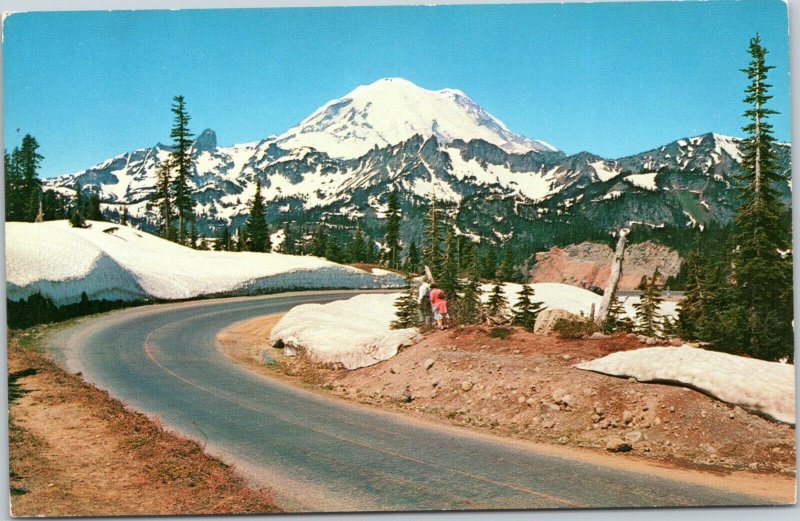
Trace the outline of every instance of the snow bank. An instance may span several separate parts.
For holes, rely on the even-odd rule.
[[[394,319],[394,303],[400,294],[369,294],[325,304],[305,304],[294,307],[275,325],[271,333],[270,344],[282,339],[288,356],[301,350],[313,361],[325,364],[341,365],[348,369],[354,369],[371,365],[394,356],[401,345],[410,345],[415,342],[419,334],[416,328],[390,330],[390,324]]]
[[[273,290],[300,288],[367,288],[404,286],[404,278],[394,274],[372,274],[315,257],[265,253],[196,251],[119,224],[90,221],[91,227],[84,229],[72,228],[66,220],[37,223],[6,223],[6,276],[7,298],[18,301],[38,292],[58,305],[78,302],[83,291],[91,299],[135,300],[152,298],[169,300],[193,298],[198,296],[251,294]]]
[[[769,362],[684,346],[678,347],[654,347],[616,353],[588,362],[577,364],[573,367],[616,376],[633,377],[640,381],[663,381],[680,383],[698,389],[724,401],[789,424],[795,424],[795,378],[793,365]]]
[[[577,315],[589,316],[593,303],[595,307],[595,311],[599,310],[602,296],[581,288],[559,283],[536,283],[531,285],[534,291],[533,301],[541,302],[549,309],[562,309]],[[521,284],[507,283],[503,284],[504,294],[509,302],[509,306],[513,307],[519,299],[518,295],[521,290]],[[635,319],[635,310],[633,306],[641,300],[637,297],[619,297],[622,302],[626,313],[631,319]],[[662,316],[668,316],[673,319],[677,318],[677,303],[664,301],[660,306],[659,311]],[[485,284],[481,286],[483,293],[481,299],[486,302],[494,286],[490,284]]]

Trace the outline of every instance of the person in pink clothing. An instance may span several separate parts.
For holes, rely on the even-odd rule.
[[[447,303],[444,292],[435,284],[431,284],[430,301],[437,327],[440,329],[444,329],[443,322],[444,318],[447,317],[448,312],[447,307]]]

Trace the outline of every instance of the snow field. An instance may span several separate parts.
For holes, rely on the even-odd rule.
[[[237,295],[269,290],[300,288],[358,288],[399,287],[405,284],[404,278],[393,274],[372,274],[315,257],[282,255],[274,253],[218,252],[193,250],[128,227],[112,223],[90,222],[91,226],[85,229],[72,228],[67,221],[52,221],[43,223],[6,223],[6,282],[8,299],[18,301],[38,292],[58,305],[78,302],[83,291],[91,299],[136,300],[150,298],[171,300],[213,295]]]
[[[325,304],[305,304],[294,307],[274,326],[269,341],[273,343],[280,339],[285,345],[285,353],[290,356],[303,352],[310,359],[318,363],[333,365],[341,365],[347,369],[355,369],[368,366],[395,356],[402,345],[411,345],[419,339],[417,328],[391,330],[389,325],[394,319],[394,304],[400,293],[362,295]]]
[[[617,376],[633,377],[640,381],[665,381],[685,384],[706,392],[725,402],[739,406],[746,410],[767,416],[784,423],[795,424],[795,369],[793,365],[770,362],[695,348],[686,345],[679,347],[653,347],[616,353],[584,363],[576,364],[575,368]]]

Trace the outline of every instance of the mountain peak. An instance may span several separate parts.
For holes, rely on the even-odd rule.
[[[343,97],[330,101],[296,126],[279,137],[277,143],[283,148],[311,147],[335,157],[350,158],[361,156],[375,146],[384,147],[402,142],[417,134],[427,138],[434,135],[440,143],[449,143],[457,139],[466,140],[481,139],[513,153],[525,153],[533,151],[555,151],[555,147],[513,133],[499,120],[487,112],[460,90],[446,89],[437,91],[425,89],[404,78],[382,78],[372,83],[359,86]]]
[[[211,129],[206,129],[195,139],[195,152],[201,152],[205,151],[207,152],[211,152],[217,148],[217,137],[215,131]]]

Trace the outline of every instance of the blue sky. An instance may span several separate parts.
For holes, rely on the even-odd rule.
[[[26,132],[34,135],[41,145],[43,178],[84,169],[112,156],[169,140],[171,97],[184,94],[194,133],[213,127],[221,145],[255,141],[288,129],[327,101],[383,77],[404,77],[427,89],[458,88],[518,133],[547,141],[567,153],[587,150],[612,159],[656,147],[676,139],[711,131],[741,136],[743,104],[747,42],[758,31],[770,53],[773,108],[783,113],[773,118],[777,139],[790,141],[789,88],[789,49],[786,5],[779,0],[723,0],[709,2],[324,8],[28,13],[12,15],[5,20],[3,52],[5,148],[17,146]]]

